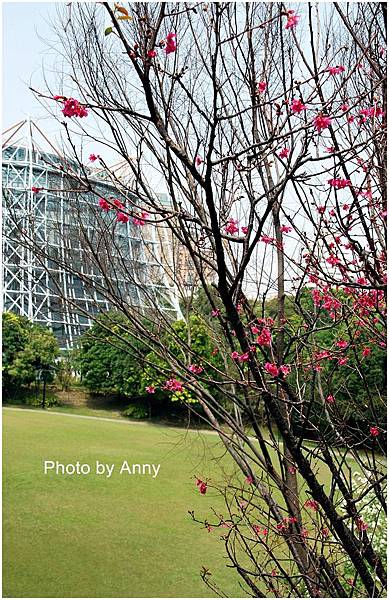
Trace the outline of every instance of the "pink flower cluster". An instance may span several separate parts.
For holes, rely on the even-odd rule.
[[[149,215],[147,212],[143,211],[142,211],[139,216],[133,218],[132,221],[134,225],[139,226],[144,226],[147,219]]]
[[[341,178],[332,178],[334,179],[329,179],[328,182],[330,186],[336,189],[343,189],[347,187],[351,186],[351,182],[349,179]]]
[[[171,378],[165,382],[163,389],[174,392],[182,392],[183,390],[183,384],[174,378]]]
[[[191,364],[190,366],[189,364],[188,370],[194,374],[199,375],[197,374],[201,374],[204,370],[203,367],[200,366],[195,364]]]
[[[305,503],[304,506],[311,509],[315,512],[317,512],[319,508],[319,503],[316,501],[312,499],[308,499]]]
[[[80,118],[88,116],[88,111],[85,106],[84,106],[77,100],[73,98],[69,98],[64,100],[63,99],[64,105],[62,112],[65,117],[71,117],[75,116]],[[58,100],[63,97],[55,96],[54,99]]]
[[[313,124],[318,132],[319,133],[323,132],[322,131],[330,126],[332,121],[331,117],[325,115],[319,114],[314,118]]]
[[[364,122],[369,118],[379,117],[383,115],[384,113],[383,109],[376,105],[365,109],[361,109],[359,112],[359,116],[360,114],[362,118],[362,122]]]
[[[32,192],[35,193],[40,193],[38,192],[42,191],[43,188],[35,187],[37,186],[32,186],[31,189]]]
[[[166,39],[165,52],[167,55],[175,52],[177,48],[177,44],[175,38],[176,38],[176,34],[171,32],[167,35]]]
[[[282,376],[286,376],[290,374],[291,370],[290,366],[288,365],[281,365],[279,368],[276,364],[267,362],[266,364],[265,362],[264,369],[265,369],[267,373],[274,377]]]
[[[289,233],[293,231],[292,227],[284,225],[283,224],[280,228],[280,232],[283,233]]]
[[[336,65],[338,66],[331,66],[326,69],[326,71],[330,73],[332,75],[337,75],[345,71],[345,67],[344,66],[340,66]]]
[[[247,352],[240,354],[236,351],[233,351],[231,354],[231,358],[240,362],[245,363],[243,362],[248,362],[250,358],[249,353]]]
[[[294,113],[298,113],[298,114],[307,109],[307,108],[300,99],[293,99],[291,104],[290,107],[291,111]]]
[[[198,487],[200,494],[205,495],[207,491],[207,485],[206,483],[199,479],[197,479],[196,484],[197,488]]]
[[[368,529],[368,525],[362,518],[358,517],[356,519],[356,524],[358,531],[362,532],[367,530]]]
[[[298,518],[294,517],[286,516],[288,517],[284,517],[282,521],[276,525],[276,529],[279,531],[285,531],[288,527],[288,525],[292,524],[297,523],[297,519]]]
[[[260,93],[264,93],[266,91],[267,87],[267,83],[263,81],[260,81],[258,84],[258,92]]]
[[[145,388],[147,392],[147,393],[152,394],[154,394],[156,390],[157,389],[153,386],[146,386],[146,388]]]
[[[278,156],[281,158],[287,158],[290,152],[289,148],[283,147],[279,153]]]
[[[272,341],[272,336],[270,331],[268,328],[264,327],[257,338],[256,342],[260,345],[263,346],[270,346]]]
[[[253,530],[259,537],[260,535],[267,536],[268,532],[268,530],[267,528],[263,528],[258,525],[255,524],[251,526]]]
[[[225,228],[225,233],[230,234],[228,235],[233,235],[238,232],[239,232],[239,228],[235,219],[230,218]]]
[[[295,28],[299,21],[300,17],[299,15],[296,15],[294,10],[288,10],[287,13],[287,22],[285,28],[286,29],[291,29]]]
[[[379,435],[380,431],[378,427],[374,426],[370,426],[370,435],[373,437],[377,437]]]

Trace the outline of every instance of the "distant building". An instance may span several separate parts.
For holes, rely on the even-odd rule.
[[[111,213],[105,214],[97,205],[98,197],[118,197],[117,188],[103,170],[88,168],[70,161],[58,153],[38,126],[26,119],[3,133],[2,170],[3,208],[3,308],[21,315],[52,329],[62,348],[71,347],[76,339],[92,324],[91,316],[110,309],[110,296],[122,299],[123,305],[146,311],[155,303],[175,319],[180,313],[174,282],[167,274],[165,253],[161,251],[161,236],[151,224],[139,228],[131,222],[118,224]],[[77,177],[86,168],[94,185],[94,193],[82,189]],[[115,177],[124,184],[130,175],[122,163],[115,168]],[[50,145],[54,152],[41,151],[36,143],[40,136],[46,139],[45,148]]]

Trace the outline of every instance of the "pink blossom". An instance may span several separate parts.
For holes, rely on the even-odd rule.
[[[340,259],[335,256],[331,255],[332,256],[328,256],[330,257],[326,259],[326,262],[332,266],[335,266],[341,262]]]
[[[362,352],[362,356],[365,357],[369,356],[371,353],[371,348],[367,347],[364,347]]]
[[[148,216],[150,215],[147,212],[143,211],[142,211],[139,216],[135,217],[133,217],[132,221],[134,225],[139,226],[144,226]]]
[[[279,152],[278,156],[281,158],[287,158],[290,152],[289,148],[283,147],[281,151]]]
[[[343,340],[339,340],[336,344],[339,348],[344,349],[346,349],[348,346],[349,345],[347,341]]]
[[[211,311],[211,315],[212,317],[216,317],[220,316],[220,311],[219,309],[215,309]]]
[[[238,356],[238,361],[241,362],[245,362],[249,361],[249,353],[247,352],[244,353]]]
[[[316,513],[319,508],[319,503],[316,501],[312,499],[308,499],[305,503],[304,506],[308,508],[311,508]]]
[[[279,369],[279,374],[281,374],[285,376],[289,375],[291,371],[291,367],[288,365],[281,365]]]
[[[265,362],[264,368],[267,372],[268,373],[274,377],[277,377],[279,373],[279,370],[277,366],[273,363],[271,363],[267,362],[266,364]]]
[[[120,211],[118,211],[116,216],[117,222],[126,223],[129,221],[129,216]]]
[[[297,470],[295,466],[289,466],[288,468],[288,472],[292,474],[294,474],[298,471]]]
[[[291,104],[290,107],[291,111],[294,113],[298,113],[298,114],[307,109],[306,104],[305,106],[301,100],[302,99],[293,99]]]
[[[233,351],[230,356],[234,360],[238,360],[240,355],[239,352],[235,351]]]
[[[349,210],[350,206],[349,204],[344,204],[342,207],[343,210],[345,211]]]
[[[79,101],[72,98],[64,100],[64,106],[62,112],[65,117],[71,117],[75,116],[80,118],[88,116],[88,111],[84,106],[79,103]]]
[[[325,70],[328,72],[332,75],[336,75],[341,73],[345,71],[345,67],[343,66],[331,66],[333,67],[329,67]]]
[[[332,178],[334,179],[329,179],[328,182],[330,186],[335,188],[336,189],[343,189],[347,187],[351,186],[351,182],[349,179],[341,178]]]
[[[124,209],[124,206],[122,202],[118,199],[114,199],[113,202],[114,206],[118,209],[120,210]]]
[[[374,106],[369,108],[360,110],[358,114],[362,116],[364,122],[366,121],[368,117],[372,118],[382,116],[383,112],[382,108],[381,108],[377,106]]]
[[[347,364],[349,360],[348,358],[340,358],[337,363],[339,366],[343,366]]]
[[[306,528],[302,528],[301,531],[301,535],[303,538],[307,538],[309,533],[308,534],[308,530]]]
[[[99,157],[96,155],[92,153],[92,154],[89,155],[89,161],[91,162],[95,162]]]
[[[262,81],[258,83],[258,92],[261,93],[265,92],[267,88],[267,83],[263,81]]]
[[[201,164],[202,164],[203,161],[201,157],[200,156],[196,156],[195,161],[195,165],[198,166]]]
[[[148,393],[150,394],[154,394],[156,389],[154,386],[148,386],[145,388]]]
[[[176,40],[173,38],[177,38],[175,33],[169,33],[166,38],[166,42],[165,51],[166,54],[174,53],[176,51],[177,47]]]
[[[324,206],[319,206],[317,209],[317,210],[319,213],[320,214],[324,214],[326,209],[326,207]]]
[[[154,58],[157,54],[158,53],[154,50],[149,50],[147,53],[148,58]]]
[[[248,506],[248,502],[244,500],[240,501],[239,504],[240,508],[244,509],[245,508]]]
[[[281,233],[289,233],[293,231],[292,227],[284,225],[283,224],[280,228]]]
[[[341,105],[340,108],[343,111],[348,111],[349,109],[349,105],[345,103]]]
[[[272,339],[271,333],[269,329],[265,328],[263,328],[260,334],[257,338],[257,343],[262,346],[270,346]]]
[[[358,531],[362,532],[367,530],[368,528],[368,524],[365,522],[359,517],[357,517],[356,520],[356,524]]]
[[[374,426],[370,426],[370,435],[373,437],[377,437],[380,433],[380,431],[378,427]]]
[[[244,235],[248,235],[247,234],[249,230],[249,228],[245,226],[243,226],[244,227],[241,227],[242,232]]]
[[[101,209],[105,211],[109,211],[111,208],[110,204],[104,198],[100,198],[99,201],[99,205]]]
[[[178,392],[182,392],[183,390],[183,384],[174,378],[171,378],[165,382],[164,389],[169,391]]]
[[[190,364],[188,368],[190,372],[191,372],[197,375],[198,374],[202,373],[204,369],[202,369],[204,368],[195,364]]]
[[[239,227],[237,225],[237,221],[231,218],[230,218],[225,228],[225,232],[230,235],[233,235],[239,231]]]
[[[331,154],[335,152],[335,147],[333,146],[329,146],[331,147],[326,147],[326,149],[325,149],[327,153]]]
[[[314,125],[319,134],[320,133],[323,132],[322,131],[330,126],[332,121],[331,117],[323,115],[320,112],[314,119]]]
[[[260,241],[264,242],[265,244],[269,244],[273,243],[274,240],[275,239],[266,235],[263,235],[260,239]]]
[[[250,484],[252,484],[254,480],[252,476],[247,476],[245,480],[245,483]]]
[[[335,403],[335,397],[332,395],[328,395],[326,399],[326,401],[328,404],[332,404]]]
[[[321,530],[321,534],[323,538],[328,538],[329,536],[329,529],[325,527],[322,527]]]
[[[298,23],[300,16],[295,14],[295,10],[288,10],[287,13],[287,22],[285,28],[286,29],[291,29],[295,28]]]
[[[38,192],[42,191],[43,188],[35,187],[37,186],[32,186],[31,189],[32,192],[35,193],[40,193]]]
[[[196,483],[197,488],[198,487],[200,494],[205,495],[207,491],[207,486],[206,482],[201,481],[203,480],[198,479]]]

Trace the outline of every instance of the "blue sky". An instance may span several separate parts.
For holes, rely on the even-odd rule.
[[[49,40],[53,37],[50,28],[49,19],[55,16],[56,10],[56,3],[50,2],[46,3],[38,2],[27,3],[23,2],[3,2],[2,7],[3,24],[2,49],[2,130],[6,129],[11,125],[29,115],[34,118],[48,117],[44,110],[28,88],[31,83],[38,89],[44,89],[42,70],[42,62],[49,66],[51,57],[44,40]],[[51,128],[53,125],[46,124]]]

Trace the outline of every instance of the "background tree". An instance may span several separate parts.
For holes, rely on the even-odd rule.
[[[6,312],[3,315],[3,390],[6,397],[17,392],[23,386],[28,386],[39,378],[47,382],[54,380],[56,361],[59,355],[59,349],[58,344],[52,332],[38,325],[32,323],[25,318]]]

